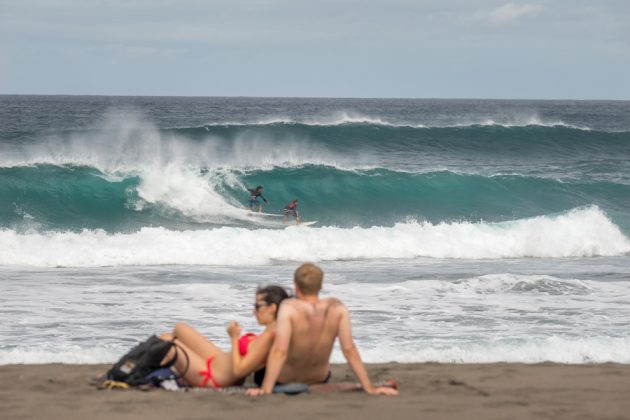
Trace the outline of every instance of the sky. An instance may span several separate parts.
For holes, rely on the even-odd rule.
[[[630,99],[630,0],[537,0],[517,1],[487,0],[308,0],[0,0],[0,94],[320,97],[568,99]]]

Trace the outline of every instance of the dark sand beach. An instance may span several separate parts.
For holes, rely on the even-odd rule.
[[[251,398],[241,395],[228,395],[211,391],[194,392],[146,391],[102,391],[89,384],[90,376],[106,369],[106,365],[0,365],[0,417],[4,419],[194,419],[307,419],[324,418],[369,419],[624,419],[630,418],[630,365],[615,364],[571,365],[548,363],[531,365],[503,363],[489,364],[392,364],[368,364],[369,373],[374,380],[397,379],[401,394],[397,397],[369,396],[359,392],[301,395],[296,396],[274,395],[261,398]],[[333,382],[352,380],[353,376],[346,365],[334,365]]]

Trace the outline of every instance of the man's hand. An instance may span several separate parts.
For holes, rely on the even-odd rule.
[[[251,388],[246,391],[246,395],[252,397],[256,397],[266,395],[268,394],[261,388]]]
[[[398,391],[396,389],[389,387],[376,387],[369,390],[366,390],[367,393],[373,395],[383,395],[394,396],[398,395]]]

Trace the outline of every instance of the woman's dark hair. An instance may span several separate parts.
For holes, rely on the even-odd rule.
[[[268,305],[274,304],[278,307],[283,300],[289,297],[289,295],[283,287],[275,285],[267,285],[269,286],[259,287],[256,292],[256,295],[263,295],[265,303]]]

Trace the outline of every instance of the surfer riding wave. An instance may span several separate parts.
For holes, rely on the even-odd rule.
[[[262,212],[263,206],[258,200],[259,196],[267,205],[268,201],[262,194],[263,190],[263,186],[259,185],[254,189],[247,189],[249,193],[249,207],[252,212],[254,211],[254,207],[257,206],[258,208],[258,213]]]

